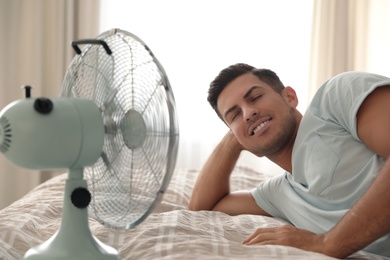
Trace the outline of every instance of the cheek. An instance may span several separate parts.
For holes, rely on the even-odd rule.
[[[245,134],[244,130],[245,131],[243,126],[241,125],[243,124],[234,123],[233,124],[229,126],[231,131],[232,131],[232,133],[236,136],[237,140],[241,143],[242,138],[243,138]]]

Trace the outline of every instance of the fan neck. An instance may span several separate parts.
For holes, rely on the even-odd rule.
[[[83,178],[83,168],[71,168],[73,169],[69,169],[68,178],[68,179],[75,180],[82,180]]]

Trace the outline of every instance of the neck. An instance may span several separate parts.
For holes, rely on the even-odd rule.
[[[290,173],[292,173],[292,153],[295,141],[299,127],[302,117],[301,113],[297,111],[295,111],[295,115],[297,122],[296,126],[292,135],[292,137],[289,142],[285,145],[283,149],[277,153],[276,154],[267,156],[267,158],[279,166],[286,171]]]

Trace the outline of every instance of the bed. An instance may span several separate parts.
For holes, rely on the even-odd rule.
[[[277,226],[287,223],[278,219],[260,216],[248,215],[231,216],[218,212],[200,211],[194,212],[187,209],[193,185],[198,174],[198,170],[182,169],[176,169],[162,201],[151,215],[141,224],[130,230],[114,230],[103,226],[95,220],[90,218],[90,227],[94,235],[103,242],[118,249],[121,259],[301,259],[334,259],[327,256],[284,246],[248,246],[242,245],[242,241],[258,227]],[[29,248],[45,241],[53,235],[60,225],[63,199],[64,184],[68,174],[63,174],[49,180],[38,186],[22,198],[0,211],[0,259],[20,259]],[[232,175],[232,190],[248,189],[270,177],[248,168],[237,166]],[[380,259],[359,251],[347,259]]]

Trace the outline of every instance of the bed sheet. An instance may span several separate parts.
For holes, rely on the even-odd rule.
[[[333,259],[324,255],[284,246],[247,246],[242,244],[243,240],[253,232],[256,228],[278,226],[287,223],[281,220],[262,216],[248,215],[230,216],[220,212],[198,211],[189,211],[187,207],[195,180],[199,171],[188,169],[176,169],[161,202],[150,216],[139,225],[132,229],[126,230],[118,230],[106,227],[102,225],[92,218],[88,219],[93,234],[103,242],[117,249],[122,259],[301,259],[318,259],[322,260]],[[49,239],[57,230],[60,225],[63,200],[64,185],[67,173],[53,178],[35,188],[25,196],[8,207],[0,211],[0,259],[8,260],[13,259],[20,259],[28,249]],[[231,178],[231,190],[249,189],[270,177],[250,169],[243,167],[236,167]],[[359,251],[348,259],[379,259]]]

